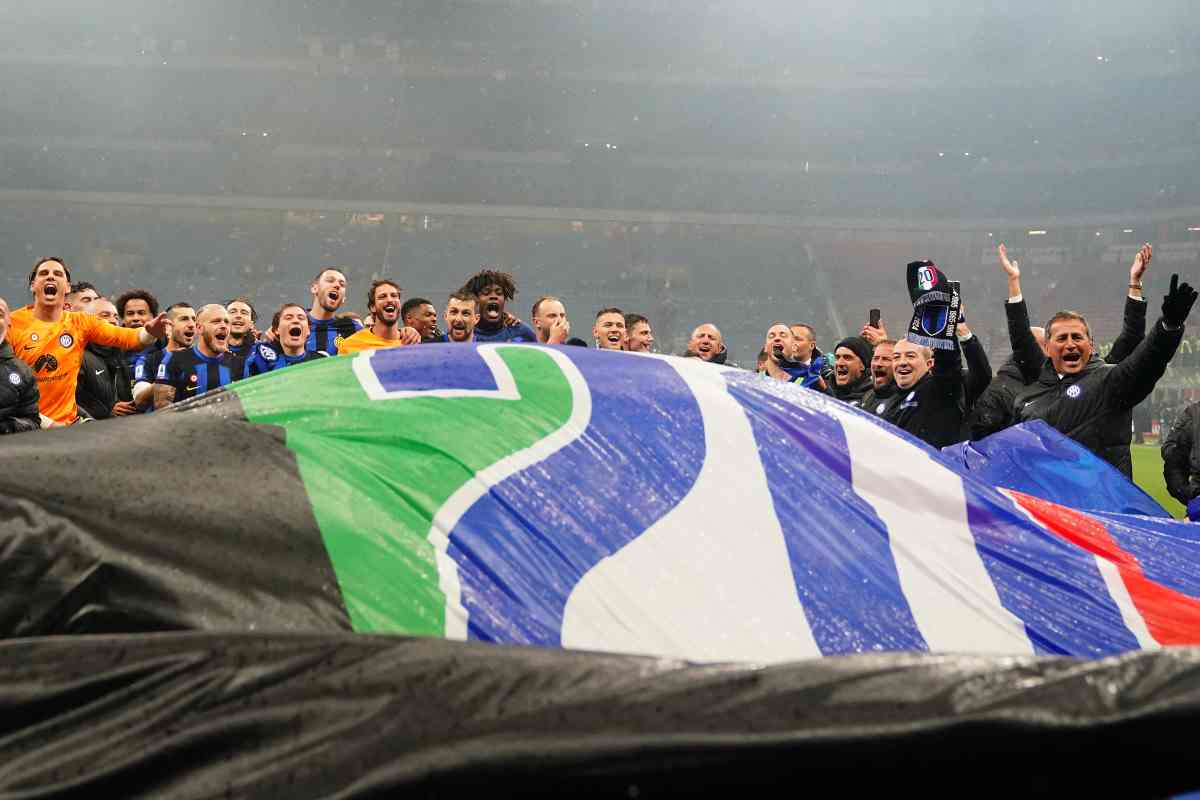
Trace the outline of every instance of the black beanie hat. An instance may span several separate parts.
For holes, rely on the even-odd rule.
[[[873,347],[864,339],[857,336],[844,338],[833,348],[833,355],[836,359],[836,351],[840,348],[844,347],[849,349],[855,353],[862,362],[864,369],[869,369],[873,353]]]

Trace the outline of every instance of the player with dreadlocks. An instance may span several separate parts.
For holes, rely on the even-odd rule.
[[[521,342],[536,343],[538,339],[536,334],[530,327],[506,312],[504,305],[515,297],[517,290],[513,277],[507,273],[485,268],[468,279],[459,291],[475,295],[478,299],[479,315],[474,334],[476,342]]]

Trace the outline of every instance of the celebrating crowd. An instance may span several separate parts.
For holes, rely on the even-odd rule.
[[[589,342],[574,335],[563,299],[544,295],[531,305],[528,325],[511,308],[518,290],[511,275],[490,268],[477,272],[447,298],[440,314],[431,300],[404,297],[398,282],[375,279],[365,291],[366,317],[342,310],[350,294],[345,274],[335,266],[321,269],[309,284],[310,304],[283,303],[265,324],[248,298],[199,305],[175,303],[161,310],[156,296],[138,288],[110,300],[89,282],[76,282],[62,258],[42,258],[29,273],[30,304],[14,310],[0,297],[0,433],[13,433],[152,412],[238,380],[313,360],[374,349],[438,343],[501,342],[583,346],[644,353],[655,351],[653,328],[648,317],[609,306],[595,313]],[[1031,327],[1029,310],[1021,291],[1019,265],[999,246],[998,261],[1008,285],[1007,320],[1012,354],[994,374],[982,345],[970,330],[958,289],[929,261],[908,265],[915,314],[903,337],[891,338],[876,314],[857,336],[845,337],[826,353],[817,346],[819,332],[806,323],[774,322],[767,327],[756,370],[765,378],[797,383],[873,414],[935,447],[983,437],[1020,422],[1039,419],[1091,450],[1127,475],[1132,475],[1130,449],[1132,409],[1150,394],[1176,352],[1197,292],[1174,275],[1159,316],[1147,334],[1147,305],[1141,283],[1154,254],[1148,243],[1138,252],[1129,271],[1122,331],[1106,359],[1098,356],[1087,321],[1079,313],[1058,310],[1043,327]],[[1200,429],[1200,411],[1188,409],[1164,449],[1171,491],[1187,504],[1200,495]],[[703,322],[692,331],[684,357],[726,365],[728,352],[718,326]]]

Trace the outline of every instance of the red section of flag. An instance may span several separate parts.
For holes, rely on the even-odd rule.
[[[1200,644],[1200,601],[1153,581],[1146,577],[1140,564],[1134,555],[1121,548],[1104,525],[1089,515],[1019,492],[1008,490],[1009,494],[1027,511],[1052,533],[1116,565],[1135,607],[1144,620],[1151,636],[1163,646]]]

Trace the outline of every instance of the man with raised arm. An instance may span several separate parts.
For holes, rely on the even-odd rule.
[[[92,343],[128,351],[146,348],[166,333],[165,315],[158,315],[140,329],[121,328],[89,314],[64,310],[65,299],[71,285],[69,267],[59,258],[43,258],[36,263],[29,276],[32,303],[10,315],[9,339],[17,356],[31,366],[37,379],[40,397],[39,405],[44,426],[69,425],[78,420],[78,409],[75,398],[79,371],[85,348]]]
[[[1030,326],[1029,312],[1021,290],[1019,262],[1009,259],[1005,245],[1001,243],[997,250],[999,263],[1008,281],[1008,300],[1005,305],[1012,355],[997,371],[991,383],[975,403],[968,416],[967,425],[971,439],[977,440],[1010,426],[1016,422],[1013,402],[1017,394],[1037,380],[1047,356],[1044,328]],[[1153,248],[1147,243],[1137,253],[1130,268],[1122,330],[1104,361],[1110,364],[1118,363],[1131,353],[1145,336],[1147,304],[1142,293],[1143,277],[1153,257]]]

